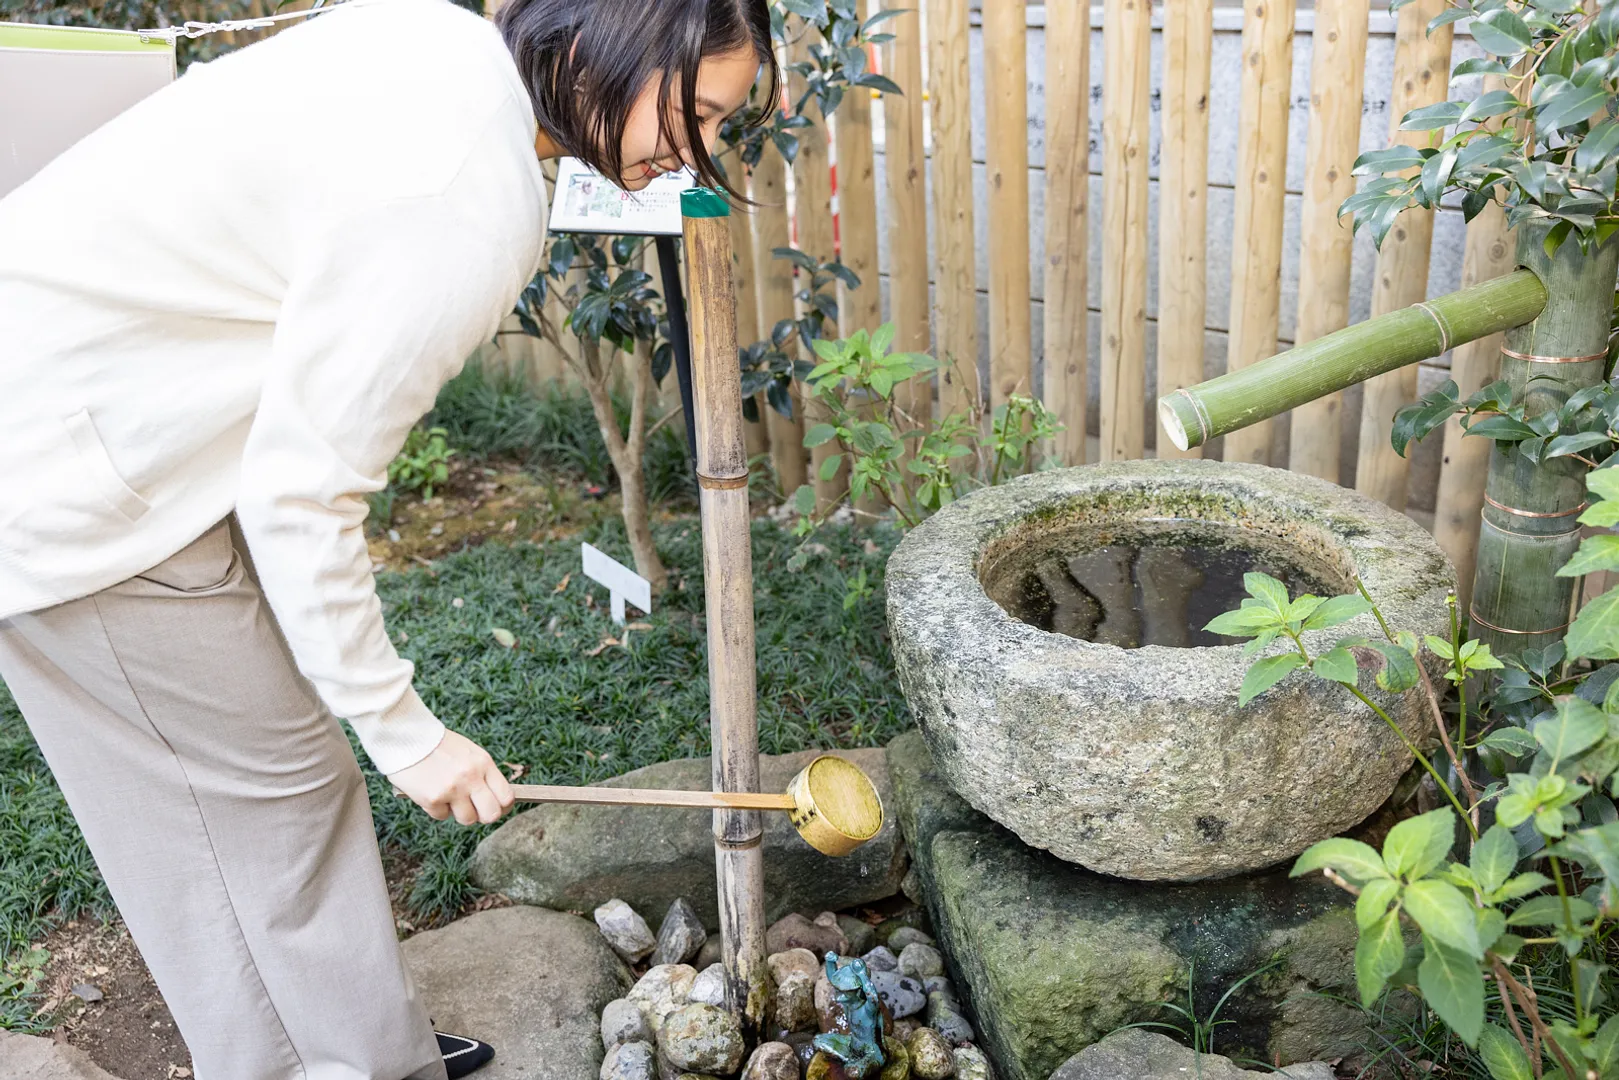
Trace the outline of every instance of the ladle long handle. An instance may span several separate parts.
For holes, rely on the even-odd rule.
[[[571,803],[689,807],[712,809],[791,810],[797,805],[791,795],[781,794],[649,789],[639,789],[513,784],[512,789],[515,799],[524,802]]]

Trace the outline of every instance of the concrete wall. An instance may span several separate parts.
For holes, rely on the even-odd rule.
[[[1241,8],[1217,7],[1210,103],[1211,128],[1208,167],[1207,303],[1205,369],[1209,377],[1224,372],[1234,254],[1231,248],[1240,99]],[[1279,350],[1291,346],[1298,307],[1299,219],[1306,152],[1313,12],[1301,9],[1296,24],[1289,133],[1288,178]],[[1042,338],[1045,126],[1044,59],[1047,47],[1044,7],[1027,7],[1028,53],[1030,248],[1035,385],[1039,386],[1044,363]],[[1097,431],[1099,305],[1103,275],[1100,230],[1103,196],[1101,172],[1102,8],[1092,8],[1090,117],[1091,185],[1090,274],[1089,278],[1091,407],[1087,428]],[[1361,143],[1363,151],[1388,145],[1395,21],[1381,6],[1373,10],[1364,89]],[[1458,209],[1442,210],[1435,225],[1429,296],[1458,288],[1466,226]],[[1154,406],[1157,293],[1157,195],[1158,125],[1153,123],[1148,318],[1148,445],[1157,429]],[[972,59],[975,207],[985,207],[983,69],[982,40],[975,11],[970,43]],[[1368,238],[1357,239],[1352,290],[1352,321],[1368,317],[1375,252]],[[976,216],[981,362],[987,375],[988,230],[994,226],[981,211]],[[1438,439],[1417,450],[1413,465],[1412,507],[1431,508],[1438,469]],[[880,113],[873,124],[879,140],[877,162],[882,265],[888,266],[885,171]],[[1152,112],[1158,114],[1162,67],[1161,40],[1155,18]],[[1423,367],[1422,391],[1426,392],[1445,378],[1449,355]],[[1346,426],[1346,483],[1353,483],[1355,422]],[[1452,63],[1479,53],[1468,35],[1457,33]],[[1477,92],[1465,82],[1453,88],[1457,95]],[[1358,395],[1349,405],[1351,418],[1358,415]]]

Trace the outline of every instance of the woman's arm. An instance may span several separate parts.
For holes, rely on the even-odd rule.
[[[266,594],[300,668],[333,712],[349,721],[378,769],[389,775],[419,762],[440,745],[445,729],[412,689],[413,665],[397,655],[384,629],[364,534],[365,494],[385,486],[387,469],[411,426],[431,407],[438,391],[480,343],[489,340],[537,261],[544,209],[520,207],[511,219],[498,219],[454,189],[442,195],[371,205],[319,230],[285,296],[256,418],[244,451],[238,513]]]

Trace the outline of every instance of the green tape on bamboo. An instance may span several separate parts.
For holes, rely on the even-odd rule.
[[[696,186],[681,193],[681,210],[684,218],[713,218],[728,217],[730,213],[729,205],[722,195],[712,189]]]

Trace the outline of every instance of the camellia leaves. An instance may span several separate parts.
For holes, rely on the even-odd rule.
[[[1619,590],[1611,590],[1590,601],[1582,608],[1568,631],[1565,641],[1570,658],[1619,659]]]
[[[1493,731],[1484,739],[1483,744],[1513,756],[1520,757],[1538,751],[1538,744],[1533,736],[1524,729],[1513,726],[1506,726]]]
[[[1360,841],[1339,837],[1325,840],[1313,845],[1299,856],[1290,872],[1290,877],[1298,877],[1314,871],[1330,868],[1352,882],[1367,882],[1390,877],[1381,857],[1375,849]]]
[[[1245,676],[1239,693],[1239,708],[1273,686],[1306,662],[1299,653],[1288,653],[1283,655],[1262,659],[1252,665]]]
[[[1263,607],[1246,607],[1220,614],[1203,628],[1208,632],[1229,637],[1249,637],[1280,628],[1280,616],[1275,612]]]
[[[1418,985],[1426,1002],[1453,1031],[1469,1046],[1476,1045],[1482,1032],[1484,1016],[1484,986],[1478,963],[1465,952],[1450,948],[1429,935],[1425,941],[1425,954],[1418,970]]]
[[[1472,21],[1470,29],[1476,43],[1490,54],[1501,57],[1513,57],[1525,51],[1532,45],[1533,36],[1523,19],[1510,9],[1504,6],[1487,12]]]
[[[1364,1005],[1370,1007],[1381,993],[1388,978],[1401,968],[1405,955],[1405,945],[1397,913],[1391,912],[1382,917],[1370,928],[1362,931],[1355,951],[1355,964],[1357,984]]]
[[[1482,959],[1483,951],[1479,942],[1474,909],[1465,895],[1455,886],[1441,880],[1429,878],[1408,884],[1403,895],[1404,909],[1428,937],[1474,959]]]
[[[1249,572],[1244,575],[1245,589],[1251,596],[1280,613],[1286,612],[1289,606],[1288,592],[1284,584],[1270,575],[1258,572]]]

